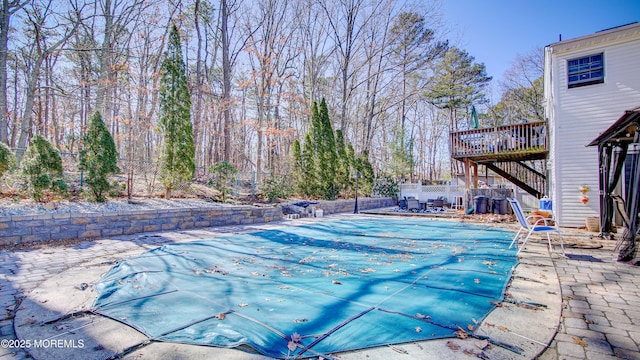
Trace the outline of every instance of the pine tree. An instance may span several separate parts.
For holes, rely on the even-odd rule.
[[[173,24],[169,37],[168,46],[161,69],[160,92],[160,112],[159,129],[164,137],[162,148],[160,171],[160,179],[165,188],[165,197],[170,199],[172,190],[178,185],[188,181],[192,178],[195,171],[195,151],[192,127],[190,116],[190,98],[186,75],[185,66],[182,55],[180,38],[177,27]]]
[[[448,50],[441,61],[436,68],[435,80],[426,93],[432,104],[441,109],[448,109],[450,114],[450,126],[454,131],[459,129],[457,111],[470,108],[473,103],[477,104],[487,102],[486,96],[484,90],[492,78],[487,75],[484,63],[474,63],[475,59],[465,51],[454,47]]]
[[[44,190],[51,190],[62,194],[66,192],[67,186],[63,178],[63,169],[62,160],[59,151],[48,141],[42,135],[36,135],[31,139],[31,143],[28,147],[21,161],[21,176],[26,182],[32,197],[37,201],[43,201]]]
[[[95,112],[90,119],[89,127],[84,137],[84,148],[80,153],[80,159],[79,170],[87,172],[86,177],[86,182],[92,191],[96,201],[101,202],[105,201],[104,193],[109,190],[110,186],[107,177],[118,172],[117,161],[117,153],[114,141],[110,133],[105,125],[99,112]]]

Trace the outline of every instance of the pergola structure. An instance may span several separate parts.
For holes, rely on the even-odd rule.
[[[613,229],[612,220],[614,211],[613,200],[614,192],[619,182],[625,162],[630,158],[626,165],[631,167],[629,172],[630,176],[622,195],[625,199],[625,210],[629,223],[624,225],[628,227],[622,236],[621,242],[622,246],[618,258],[619,262],[633,259],[637,250],[638,217],[640,202],[640,155],[635,151],[629,151],[640,148],[640,106],[633,109],[628,110],[610,127],[586,146],[598,146],[599,158],[600,181],[599,183],[601,236],[610,235]]]

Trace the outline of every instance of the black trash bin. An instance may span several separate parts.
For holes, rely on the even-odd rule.
[[[483,195],[479,195],[474,197],[474,201],[475,213],[478,214],[486,214],[488,211],[488,197],[487,197]]]
[[[508,213],[508,204],[506,198],[502,197],[497,197],[493,198],[493,213],[503,215]]]

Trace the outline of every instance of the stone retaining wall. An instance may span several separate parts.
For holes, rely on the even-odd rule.
[[[349,212],[354,212],[355,200],[343,200],[327,201],[321,200],[317,205],[313,205],[318,209],[322,209],[325,215],[329,214]],[[359,210],[364,210],[394,206],[398,203],[395,199],[389,198],[364,198],[358,200],[358,204]]]
[[[267,207],[243,206],[220,206],[222,207],[165,209],[109,213],[78,213],[27,215],[0,217],[0,245],[7,245],[71,239],[88,239],[148,232],[209,227],[213,226],[247,224],[264,223],[283,219],[281,206]],[[318,207],[323,209],[325,214],[354,211],[354,200],[340,200],[338,201],[321,201]],[[359,209],[367,209],[391,206],[395,205],[395,200],[388,198],[368,198],[359,200]]]

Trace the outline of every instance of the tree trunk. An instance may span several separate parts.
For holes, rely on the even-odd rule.
[[[221,9],[222,15],[221,26],[222,48],[223,72],[223,84],[222,105],[224,110],[223,127],[223,136],[224,142],[223,161],[230,161],[231,157],[231,116],[230,111],[231,93],[231,68],[229,48],[230,44],[230,37],[228,31],[228,22],[229,8],[226,0],[221,0]]]
[[[12,0],[11,2],[8,0],[1,0],[0,17],[0,141],[9,144],[8,139],[8,123],[7,116],[8,112],[7,101],[7,79],[8,43],[8,35],[11,15],[22,8],[27,4],[28,0],[23,1]]]
[[[201,52],[202,52],[202,36],[200,26],[200,16],[199,12],[200,4],[200,0],[195,0],[194,13],[195,27],[197,35],[196,71],[195,95],[195,99],[193,135],[196,149],[196,159],[197,159],[202,157],[197,155],[201,153],[201,141],[199,141],[201,131],[202,97],[202,90],[203,84]]]
[[[8,135],[7,130],[8,126],[7,115],[7,70],[8,48],[8,38],[10,14],[8,0],[2,0],[2,7],[0,10],[0,142],[8,143]]]
[[[96,109],[100,111],[108,129],[111,124],[111,102],[108,98],[110,92],[111,80],[112,53],[113,49],[112,43],[113,33],[113,25],[112,4],[111,0],[104,0],[103,10],[104,26],[104,37],[100,52],[99,63],[99,77],[96,100]]]
[[[18,139],[16,155],[20,162],[26,148],[32,125],[32,116],[35,98],[35,94],[42,63],[44,60],[44,56],[39,55],[35,61],[33,70],[29,75],[26,92],[25,101],[25,106],[21,122],[19,139]]]

